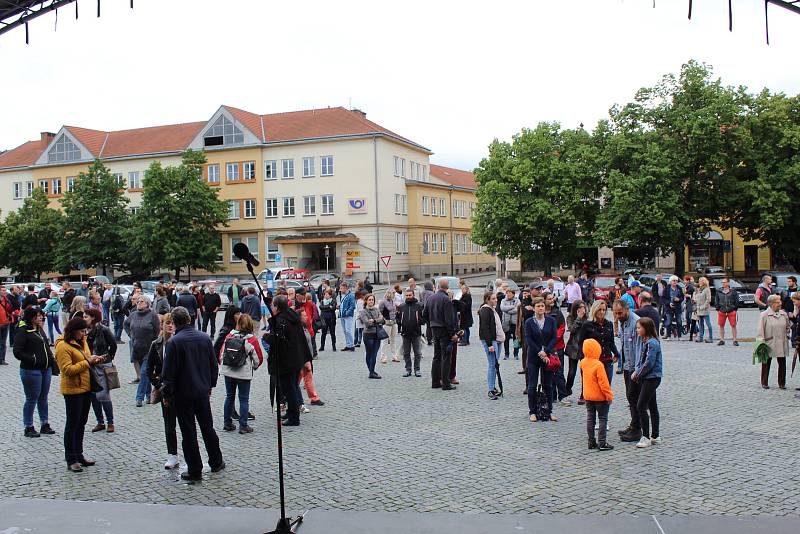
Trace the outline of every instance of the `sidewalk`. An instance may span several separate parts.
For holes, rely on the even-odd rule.
[[[772,534],[794,534],[800,531],[800,519],[778,518],[738,518],[719,516],[626,516],[530,515],[358,512],[313,510],[307,513],[298,533],[305,534],[394,534],[451,533],[468,534],[499,533],[641,534],[699,534],[768,532]],[[30,499],[1,499],[0,504],[0,534],[41,533],[125,534],[190,532],[194,534],[263,533],[274,529],[279,514],[275,511],[224,507],[152,505],[105,502],[88,502]]]

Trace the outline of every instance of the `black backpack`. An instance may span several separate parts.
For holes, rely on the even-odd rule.
[[[244,365],[247,360],[246,341],[244,337],[240,334],[235,334],[228,338],[224,343],[222,363],[229,367],[240,367]]]
[[[543,390],[542,386],[543,385],[539,384],[538,389],[536,393],[537,397],[537,402],[538,406],[536,414],[538,421],[549,421],[551,414],[547,397]]]

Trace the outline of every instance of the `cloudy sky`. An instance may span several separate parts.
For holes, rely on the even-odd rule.
[[[763,1],[734,0],[734,32],[728,33],[727,0],[696,1],[692,20],[687,20],[688,0],[654,0],[465,1],[367,1],[135,0],[132,11],[127,0],[102,0],[102,17],[97,20],[95,1],[79,0],[80,18],[74,19],[74,5],[59,11],[58,24],[52,13],[30,22],[30,46],[21,28],[0,36],[0,148],[10,148],[66,124],[110,130],[208,119],[221,103],[263,113],[348,105],[365,110],[371,119],[434,150],[432,162],[470,169],[480,161],[493,138],[507,139],[521,128],[543,121],[559,120],[565,127],[590,126],[605,116],[611,104],[629,102],[637,88],[655,83],[664,73],[677,72],[690,57],[711,64],[725,83],[758,89],[765,87],[793,94],[800,92],[800,15],[770,7],[770,47],[765,42]]]

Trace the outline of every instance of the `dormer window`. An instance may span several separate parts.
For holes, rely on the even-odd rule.
[[[48,162],[51,163],[76,161],[81,159],[81,151],[66,135],[62,134],[53,147],[48,151]]]
[[[242,131],[234,125],[232,121],[228,120],[226,116],[221,115],[204,135],[204,147],[243,144],[244,140]]]

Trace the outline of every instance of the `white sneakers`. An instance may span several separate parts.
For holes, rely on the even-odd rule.
[[[180,463],[178,457],[175,455],[168,455],[168,457],[164,467],[169,470],[179,467]]]
[[[662,443],[662,439],[659,435],[659,437],[651,438],[650,442],[651,442],[652,445],[657,445]]]
[[[651,446],[652,444],[650,439],[646,437],[642,436],[639,441],[636,445],[637,448],[646,448]]]
[[[560,402],[561,405],[567,407],[572,406],[573,403],[572,402],[571,397],[565,397],[567,398],[563,398]]]
[[[310,409],[308,409],[304,404],[300,406],[300,412],[303,413],[310,413]]]

